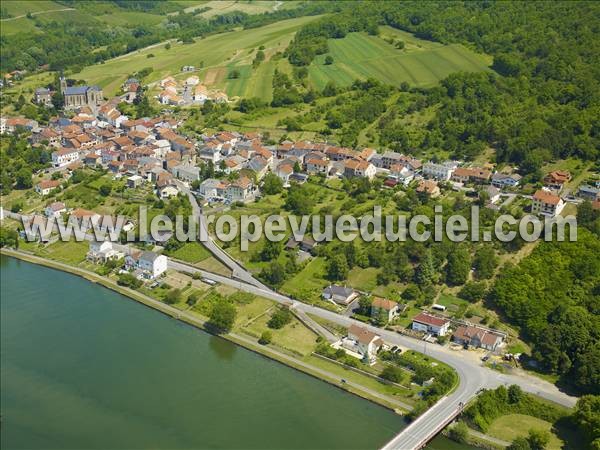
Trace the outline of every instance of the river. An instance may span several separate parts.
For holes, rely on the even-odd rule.
[[[174,320],[109,290],[69,274],[2,256],[0,260],[1,292],[1,424],[0,443],[2,448],[50,449],[220,448],[243,449],[325,449],[378,448],[404,427],[402,418],[385,409],[290,368]],[[444,438],[437,438],[429,447],[438,450],[464,449]]]

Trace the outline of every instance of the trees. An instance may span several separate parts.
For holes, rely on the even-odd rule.
[[[173,288],[167,292],[164,298],[165,303],[169,304],[171,305],[176,303],[180,300],[181,296],[181,290],[177,288]]]
[[[485,244],[476,251],[473,263],[475,270],[475,276],[480,279],[487,279],[491,278],[498,263],[498,259],[492,246],[488,244]]]
[[[460,421],[454,426],[448,429],[448,437],[456,442],[461,443],[466,443],[468,436],[468,426],[462,421]]]
[[[273,195],[282,192],[283,188],[283,182],[278,176],[273,173],[268,173],[264,178],[262,187],[262,191],[268,195]]]
[[[33,184],[32,179],[32,172],[30,168],[26,167],[22,167],[16,174],[16,187],[19,189],[27,189],[31,188]]]
[[[268,330],[265,330],[261,335],[261,336],[258,341],[260,345],[268,345],[272,340],[272,332]]]
[[[332,56],[331,55],[327,55],[325,58],[324,63],[325,65],[329,65],[333,64],[334,60]]]
[[[572,418],[575,425],[583,434],[588,442],[591,448],[596,450],[600,448],[600,396],[596,395],[585,395],[578,400]]]
[[[274,329],[280,329],[291,322],[293,318],[291,311],[287,307],[283,307],[278,309],[267,323],[267,327]]]
[[[328,279],[335,281],[342,280],[346,279],[348,275],[349,269],[347,261],[344,255],[337,254],[332,257],[329,261],[327,267],[327,275]]]
[[[460,291],[458,295],[461,298],[466,300],[470,302],[477,302],[483,299],[486,291],[486,287],[485,283],[481,282],[467,282]]]
[[[112,190],[112,185],[109,183],[105,183],[99,187],[99,192],[102,196],[106,197],[106,196],[110,195],[110,194]]]
[[[259,255],[261,261],[273,261],[277,259],[281,253],[283,248],[283,245],[281,241],[278,242],[274,241],[266,240],[265,244]]]
[[[226,301],[219,301],[213,305],[209,315],[209,321],[207,325],[219,333],[225,333],[230,331],[234,324],[237,312],[234,305]]]
[[[467,279],[471,266],[470,254],[464,246],[458,246],[455,251],[451,252],[448,256],[448,260],[446,268],[446,279],[449,284],[454,285],[461,285],[465,283]]]

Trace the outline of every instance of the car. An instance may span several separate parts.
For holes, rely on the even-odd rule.
[[[489,355],[486,355],[484,356],[480,359],[484,362],[488,361],[490,357]]]

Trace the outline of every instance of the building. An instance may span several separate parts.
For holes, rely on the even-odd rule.
[[[478,348],[483,348],[494,352],[505,339],[505,334],[497,331],[494,331],[481,327],[469,325],[460,325],[452,336],[453,341],[459,344],[467,346],[472,346]]]
[[[491,184],[498,188],[510,187],[514,187],[518,186],[522,177],[518,174],[514,174],[508,175],[500,173],[494,173],[491,178]]]
[[[64,109],[75,109],[88,106],[87,107],[94,109],[104,102],[102,89],[97,86],[67,86],[66,79],[62,76],[60,79],[60,84],[61,92],[64,98]]]
[[[130,188],[135,188],[139,187],[142,183],[143,182],[143,178],[138,175],[134,175],[127,178],[127,186]]]
[[[367,161],[361,160],[348,159],[344,163],[344,176],[349,177],[365,177],[371,179],[375,177],[376,173],[376,169],[374,165]]]
[[[173,175],[177,178],[185,181],[192,182],[196,181],[200,179],[200,169],[197,167],[187,163],[178,165],[173,168]]]
[[[435,163],[430,161],[423,165],[423,174],[425,177],[432,178],[442,181],[447,181],[451,179],[452,174],[457,167],[457,163],[450,161],[443,163]]]
[[[47,88],[38,88],[35,90],[34,97],[34,102],[39,105],[50,106],[52,106],[52,92]]]
[[[394,319],[399,313],[399,306],[397,302],[379,297],[374,297],[371,307],[371,317],[375,319],[379,319],[386,323]]]
[[[486,182],[491,178],[491,174],[488,170],[480,168],[475,167],[471,168],[466,168],[460,167],[455,169],[451,176],[452,181],[454,181],[465,184],[471,182],[480,184]]]
[[[363,361],[368,364],[373,364],[376,360],[377,353],[383,345],[383,341],[380,336],[369,330],[367,328],[352,324],[349,328],[347,338],[342,339],[341,346],[345,349],[360,356]]]
[[[53,190],[57,188],[61,185],[61,181],[59,180],[42,180],[44,181],[40,181],[35,187],[35,191],[39,194],[42,195],[46,195],[50,194]]]
[[[421,180],[419,184],[416,189],[417,193],[425,194],[433,198],[439,196],[441,192],[437,182],[430,180]]]
[[[600,188],[595,187],[587,185],[581,185],[578,190],[578,196],[585,200],[593,201],[600,200]]]
[[[408,186],[414,179],[414,171],[403,163],[393,164],[390,168],[390,177],[395,180],[401,183],[405,186]]]
[[[78,161],[80,157],[78,149],[74,148],[68,148],[64,147],[56,151],[52,152],[51,156],[52,158],[52,163],[54,167],[63,167],[74,162]]]
[[[565,205],[562,199],[558,196],[544,189],[539,189],[534,195],[532,199],[532,214],[542,215],[551,218],[557,216],[561,212]]]
[[[133,251],[125,256],[125,266],[130,270],[139,270],[143,278],[154,279],[166,272],[168,261],[167,257],[150,251]]]
[[[86,259],[95,263],[105,263],[110,260],[114,260],[122,258],[128,253],[128,248],[125,246],[113,243],[110,241],[91,241],[89,245],[89,249],[86,255]]]
[[[338,304],[347,305],[351,303],[359,294],[351,288],[345,286],[331,285],[323,289],[322,296],[324,299],[331,300]]]
[[[563,188],[565,184],[571,180],[571,175],[568,171],[556,170],[558,171],[553,171],[544,177],[544,183],[547,188],[560,192]]]
[[[421,331],[425,333],[430,333],[439,336],[445,336],[448,332],[450,324],[449,320],[432,315],[425,312],[421,312],[416,316],[412,319],[412,329],[417,331]]]
[[[243,201],[247,199],[250,195],[252,191],[252,181],[246,177],[242,177],[228,185],[225,192],[225,198],[232,202]]]
[[[66,206],[63,202],[54,202],[45,207],[44,212],[47,218],[55,218],[60,217],[61,214],[67,211]]]

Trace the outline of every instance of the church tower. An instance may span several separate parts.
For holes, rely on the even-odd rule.
[[[67,84],[66,80],[64,76],[61,76],[60,79],[60,88],[61,94],[65,94],[67,86]]]

